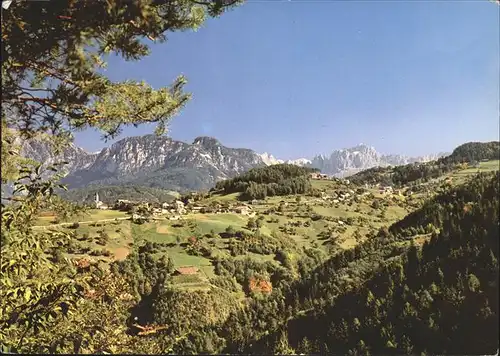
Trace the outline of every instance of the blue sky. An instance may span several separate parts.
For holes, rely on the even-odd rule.
[[[151,55],[139,62],[126,62],[118,57],[110,60],[107,73],[113,80],[133,79],[146,81],[156,88],[168,85],[182,72],[190,80],[186,88],[194,97],[182,113],[172,120],[168,134],[174,139],[190,142],[197,136],[207,135],[217,137],[225,146],[250,148],[260,152],[266,151],[282,159],[309,157],[362,143],[373,145],[379,152],[418,155],[451,150],[459,144],[470,141],[499,140],[499,6],[485,0],[467,1],[307,1],[250,1],[217,19],[210,19],[199,31],[169,34],[167,43],[153,46]],[[91,152],[107,145],[94,130],[76,134],[75,143]],[[138,128],[126,128],[120,138],[153,132],[154,126],[145,125]]]

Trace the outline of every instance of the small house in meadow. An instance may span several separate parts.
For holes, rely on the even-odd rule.
[[[252,208],[249,206],[242,204],[244,205],[237,206],[233,208],[232,209],[233,212],[237,214],[246,215],[250,215]]]

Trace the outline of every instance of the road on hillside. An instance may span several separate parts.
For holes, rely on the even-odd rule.
[[[36,228],[40,229],[53,227],[62,226],[67,226],[75,224],[75,223],[82,224],[98,223],[103,222],[109,222],[121,220],[129,220],[132,218],[130,217],[120,217],[118,218],[113,218],[98,220],[83,221],[75,222],[66,222],[57,224],[43,225],[34,226],[31,228]]]
[[[33,226],[32,228],[42,229],[45,228],[61,226],[68,226],[72,225],[76,223],[81,224],[88,224],[93,223],[110,222],[124,220],[131,220],[131,219],[131,216],[123,217],[112,218],[97,220],[84,221],[70,222],[59,223],[57,224],[43,225]],[[162,218],[159,218],[151,217],[150,220],[163,220],[167,218],[160,219]]]

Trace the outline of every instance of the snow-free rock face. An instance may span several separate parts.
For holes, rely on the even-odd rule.
[[[95,161],[91,166],[82,168],[92,172],[106,176],[112,176],[118,178],[125,177],[142,173],[144,174],[162,168],[166,160],[172,156],[186,149],[189,145],[179,141],[175,141],[167,137],[152,135],[144,135],[146,136],[131,137],[123,139],[102,150],[97,156]]]
[[[63,166],[62,171],[67,173],[72,172],[78,169],[83,169],[88,167],[95,161],[97,154],[89,153],[71,143],[72,144],[67,145],[61,154],[55,154],[51,148],[49,142],[44,138],[38,138],[27,141],[22,141],[18,138],[16,143],[21,145],[20,154],[23,156],[44,164],[46,166],[59,162],[65,161],[69,163]]]
[[[61,153],[55,154],[48,140],[48,136],[42,135],[35,138],[28,140],[21,139],[18,135],[14,142],[20,149],[20,155],[42,164],[42,167],[46,168],[51,165],[58,163],[67,162],[67,164],[58,167],[58,173],[65,174],[70,174],[79,169],[86,169],[95,161],[97,154],[93,153],[89,153],[71,143],[65,147]],[[10,197],[14,190],[13,182],[9,182],[1,185],[1,191],[2,199]],[[49,170],[44,170],[41,176],[48,178],[55,173]]]
[[[193,159],[203,166],[208,165],[221,170],[227,178],[247,171],[252,168],[262,166],[265,164],[260,155],[249,149],[239,148],[229,148],[222,145],[219,141],[214,138],[208,137],[197,137],[194,141],[192,146],[196,154],[193,155]]]
[[[63,157],[71,163],[64,168],[69,174],[63,179],[63,183],[67,184],[70,189],[89,185],[100,185],[129,183],[177,190],[192,189],[204,189],[213,186],[217,180],[230,178],[254,168],[265,165],[261,157],[251,150],[225,147],[218,140],[208,137],[199,137],[194,140],[193,144],[177,141],[165,136],[147,135],[125,138],[115,143],[96,154],[91,154],[73,145],[69,146]],[[47,143],[43,142],[30,142],[25,144],[23,155],[38,161],[55,160]]]

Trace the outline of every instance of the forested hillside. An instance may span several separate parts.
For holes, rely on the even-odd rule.
[[[257,199],[262,199],[268,196],[299,194],[307,193],[312,189],[309,178],[309,174],[318,170],[310,168],[306,168],[288,164],[279,164],[266,167],[253,169],[244,174],[232,179],[221,181],[217,183],[213,191],[223,191],[224,194],[236,193],[240,193],[240,199],[244,200]]]
[[[65,199],[78,203],[92,204],[95,200],[95,194],[98,193],[100,200],[107,204],[111,204],[120,199],[135,201],[155,202],[158,203],[172,201],[175,197],[176,193],[162,189],[139,186],[134,186],[120,185],[118,186],[111,186],[97,187],[93,186],[89,187],[69,190],[61,193],[61,196]]]
[[[446,163],[454,163],[471,162],[485,160],[500,160],[500,141],[493,141],[491,142],[471,142],[463,144],[459,146],[453,151],[451,155],[442,158],[437,160]]]
[[[377,249],[368,248],[368,244],[342,256],[335,257],[322,266],[307,280],[299,283],[300,288],[291,288],[292,300],[301,300],[301,295],[306,295],[307,304],[315,306],[308,316],[293,318],[271,335],[246,342],[247,352],[296,352],[300,353],[333,352],[340,354],[492,354],[498,349],[498,299],[499,173],[493,175],[480,175],[470,186],[462,188],[447,197],[441,196],[431,204],[440,210],[432,210],[427,207],[407,218],[408,224],[417,229],[430,221],[435,221],[440,232],[434,232],[421,249],[414,244],[400,257],[395,244],[392,249],[394,257],[380,264],[380,268],[365,272],[365,277],[371,275],[365,283],[360,279],[350,283],[352,289],[338,282],[339,276],[350,261],[361,262],[366,255],[383,253],[381,247],[391,240],[397,241],[401,238],[399,234],[380,233]],[[426,219],[414,218],[426,214]],[[397,231],[397,223],[391,230]]]
[[[423,163],[414,163],[393,167],[377,167],[369,169],[353,175],[350,179],[357,184],[375,184],[403,186],[412,183],[425,182],[433,178],[437,178],[460,167],[464,163],[474,164],[479,161],[486,160],[500,160],[500,142],[494,141],[485,143],[479,142],[473,142],[464,144],[457,147],[449,156],[443,157],[435,161]]]
[[[63,170],[52,160],[41,165],[20,155],[20,141],[45,136],[55,157],[69,147],[73,133],[94,129],[106,139],[116,139],[126,126],[155,125],[157,137],[163,134],[172,119],[184,109],[192,95],[184,91],[187,79],[181,74],[167,87],[156,81],[155,87],[124,72],[125,77],[108,77],[104,67],[114,54],[128,61],[138,61],[150,53],[150,45],[181,38],[171,33],[202,29],[206,19],[218,17],[241,4],[244,0],[143,0],[130,2],[112,1],[14,1],[2,3],[2,82],[1,179],[13,193],[0,207],[0,352],[20,354],[331,354],[341,355],[452,354],[495,354],[498,349],[498,261],[500,172],[479,174],[483,159],[498,159],[498,142],[460,145],[449,158],[422,165],[376,169],[352,178],[358,184],[383,182],[404,188],[380,192],[378,187],[357,187],[345,180],[310,180],[310,173],[317,170],[284,164],[254,169],[238,177],[219,182],[211,194],[186,195],[166,210],[133,203],[129,212],[77,206],[61,198]],[[248,150],[223,148],[214,138],[199,137],[184,150],[169,150],[171,159],[165,160],[161,149],[167,139],[154,137],[129,139],[118,145],[128,149],[105,149],[94,171],[103,184],[117,181],[116,158],[121,157],[121,172],[134,172],[134,181],[152,188],[115,187],[99,192],[102,198],[112,200],[119,197],[168,199],[164,192],[153,188],[199,186],[234,176],[264,163],[260,156]],[[240,97],[228,98],[213,90],[236,82],[195,84],[227,102],[247,97],[232,84],[227,87]],[[452,169],[469,166],[458,179],[441,179],[435,188],[423,183]],[[87,200],[98,187],[66,193]],[[264,200],[241,205],[237,198]],[[245,127],[242,120],[227,135]],[[188,58],[194,45],[182,47]],[[83,186],[88,171],[77,176]],[[208,108],[219,105],[207,98]],[[269,58],[269,42],[262,53]],[[187,71],[204,80],[187,66]],[[235,57],[228,62],[242,64]],[[258,199],[275,195],[278,199]]]

